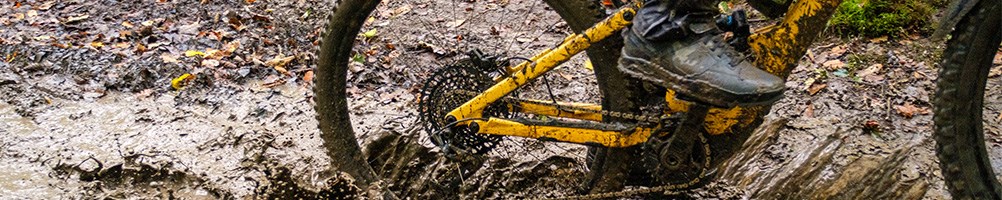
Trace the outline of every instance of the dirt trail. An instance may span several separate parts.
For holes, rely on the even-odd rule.
[[[205,4],[186,2],[155,2],[31,1],[1,3],[0,56],[16,55],[0,64],[0,169],[0,196],[21,199],[139,198],[228,199],[289,198],[297,193],[313,195],[317,189],[347,188],[336,170],[328,168],[331,160],[322,149],[311,100],[312,91],[305,76],[313,69],[314,47],[330,4],[326,1],[209,1]],[[742,152],[716,170],[719,179],[707,187],[687,192],[685,198],[850,198],[947,199],[932,149],[931,114],[926,112],[936,73],[933,61],[940,50],[918,37],[884,41],[830,39],[814,46],[788,81],[786,98],[777,103],[761,129],[753,135]],[[569,30],[551,11],[536,9],[524,19],[505,19],[543,2],[511,0],[441,4],[428,0],[384,2],[365,30],[377,30],[374,38],[361,37],[360,56],[352,66],[349,91],[355,125],[370,162],[377,173],[393,181],[388,186],[402,196],[437,199],[446,196],[481,199],[562,196],[577,193],[586,170],[586,147],[577,145],[544,143],[532,140],[509,140],[489,157],[456,163],[444,158],[422,135],[416,121],[416,96],[423,80],[435,69],[458,59],[471,47],[496,52],[511,50],[511,56],[525,56],[559,42]],[[547,77],[558,100],[598,102],[598,91],[591,71],[583,68],[584,59],[579,56]],[[989,91],[986,115],[992,149],[1001,149],[999,94]],[[184,56],[187,50],[223,49],[237,40],[240,48],[217,60]],[[182,91],[169,89],[170,80],[184,73],[196,73],[198,78]],[[544,83],[536,82],[520,95],[538,98],[551,97]],[[290,55],[294,56],[283,72],[264,62]],[[475,17],[459,22],[453,13]],[[999,79],[991,78],[990,87],[998,89]]]

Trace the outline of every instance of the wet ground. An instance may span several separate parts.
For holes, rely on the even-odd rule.
[[[0,197],[24,199],[129,198],[242,199],[322,195],[314,191],[352,190],[350,180],[329,167],[333,160],[323,152],[312,105],[311,79],[316,46],[329,5],[327,1],[205,1],[201,2],[147,1],[7,1],[0,4],[0,57],[0,142],[0,183]],[[685,193],[692,198],[841,198],[948,199],[933,151],[929,98],[934,88],[938,47],[918,36],[894,39],[827,39],[814,46],[788,81],[787,97],[776,104],[762,127],[749,140],[744,150],[717,170],[719,178],[708,187]],[[586,170],[584,146],[511,139],[487,157],[463,163],[460,178],[444,176],[453,170],[424,137],[417,120],[415,97],[424,80],[435,68],[451,63],[472,47],[492,53],[508,52],[508,56],[526,56],[559,42],[569,30],[547,9],[534,9],[541,1],[498,1],[438,3],[422,0],[384,2],[364,28],[368,33],[359,36],[360,45],[352,63],[349,94],[357,134],[376,172],[391,180],[390,188],[405,197],[440,197],[454,191],[464,198],[511,198],[564,196],[578,191]],[[599,97],[592,71],[584,68],[584,58],[577,57],[566,67],[552,71],[545,82],[536,82],[519,95],[538,98],[554,97],[566,101],[598,102]],[[1001,149],[999,92],[989,92],[985,114],[991,149]],[[196,75],[181,91],[171,88],[171,80],[187,72]],[[1002,61],[996,60],[989,88],[998,87]]]

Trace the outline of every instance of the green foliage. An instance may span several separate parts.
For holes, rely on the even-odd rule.
[[[935,10],[934,7],[942,4],[943,0],[845,0],[839,6],[834,15],[829,22],[829,26],[841,34],[846,35],[861,35],[870,37],[889,36],[896,36],[908,32],[922,32],[931,30],[930,21]]]

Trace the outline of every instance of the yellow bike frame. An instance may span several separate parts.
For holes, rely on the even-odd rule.
[[[564,39],[563,43],[554,49],[548,49],[511,69],[511,75],[448,113],[449,120],[464,121],[458,125],[467,125],[476,129],[479,134],[504,135],[609,147],[628,147],[645,142],[654,130],[661,127],[638,127],[621,130],[606,130],[548,125],[529,125],[506,119],[496,118],[480,119],[485,108],[530,81],[548,72],[587,48],[592,44],[620,31],[631,24],[632,17],[636,15],[636,10],[642,6],[642,0],[630,5],[625,6],[604,20],[579,34],[573,34]],[[802,56],[824,28],[823,26],[834,12],[841,0],[799,0],[792,3],[784,19],[774,25],[757,30],[748,38],[757,66],[781,77],[787,77]],[[749,128],[754,120],[764,115],[769,110],[769,105],[727,108],[711,108],[705,117],[704,128],[708,134],[718,135]],[[601,121],[603,116],[593,113],[568,111],[537,101],[521,102],[517,109],[512,108],[513,111],[556,117],[596,121]],[[693,103],[676,99],[674,91],[668,91],[665,98],[670,109],[674,112],[686,112]],[[602,110],[600,105],[580,103],[560,103],[561,107],[573,107],[579,110]]]

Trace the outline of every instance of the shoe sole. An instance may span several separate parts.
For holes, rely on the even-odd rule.
[[[675,91],[681,94],[695,94],[686,96],[696,100],[716,107],[731,108],[737,106],[748,106],[769,105],[782,98],[782,91],[774,93],[742,95],[725,92],[704,82],[691,79],[668,71],[644,59],[628,56],[624,51],[618,65],[621,71],[633,77],[659,85]],[[657,78],[662,76],[664,79]]]

